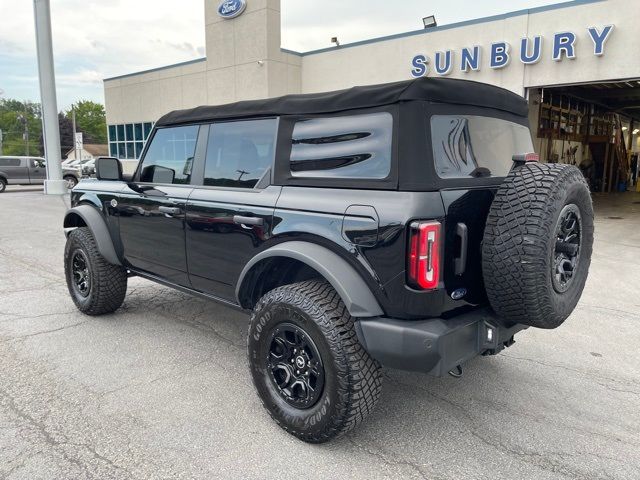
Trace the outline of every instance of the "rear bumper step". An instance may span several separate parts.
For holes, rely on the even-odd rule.
[[[385,366],[404,370],[425,372],[437,376],[443,376],[459,365],[480,354],[495,354],[513,343],[513,335],[527,327],[523,325],[505,326],[494,313],[487,309],[481,309],[449,319],[401,320],[379,317],[359,320],[355,322],[359,340],[370,355]]]

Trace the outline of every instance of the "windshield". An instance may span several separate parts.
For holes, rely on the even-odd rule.
[[[436,171],[441,178],[498,177],[505,177],[509,172],[513,164],[512,159],[513,155],[534,152],[530,131],[527,127],[513,122],[496,118],[470,115],[433,115],[431,120],[432,144]]]

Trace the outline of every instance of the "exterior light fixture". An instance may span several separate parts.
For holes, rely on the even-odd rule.
[[[636,135],[640,132],[640,129],[637,128],[633,130],[633,134]]]
[[[625,131],[629,128],[627,126],[623,126],[622,129],[622,131]]]
[[[332,37],[331,40],[331,42],[335,44],[337,48],[338,47],[340,46],[340,41],[339,43],[338,37]]]
[[[423,24],[425,29],[428,28],[436,27],[437,26],[437,22],[434,14],[429,16],[423,18]]]

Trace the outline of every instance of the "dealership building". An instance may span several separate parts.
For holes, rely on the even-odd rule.
[[[281,47],[280,0],[205,0],[206,58],[105,79],[104,84],[110,153],[122,159],[126,169],[132,170],[155,120],[171,110],[289,94],[319,92],[427,76],[467,79],[496,85],[527,97],[534,146],[543,161],[574,164],[583,167],[594,191],[612,191],[624,187],[637,164],[640,127],[640,2],[624,0],[577,0],[441,26],[427,26],[423,29],[306,52],[295,52]]]

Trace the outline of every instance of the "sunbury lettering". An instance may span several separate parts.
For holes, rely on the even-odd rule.
[[[510,44],[504,41],[494,42],[487,51],[487,60],[483,59],[484,52],[482,47],[478,45],[463,48],[459,51],[448,50],[435,52],[433,63],[429,56],[422,54],[415,55],[411,62],[411,75],[417,78],[428,75],[433,64],[433,69],[437,75],[444,76],[449,74],[456,68],[463,72],[479,71],[486,62],[491,69],[498,69],[506,67],[515,56],[525,65],[531,65],[539,62],[545,54],[545,42],[542,36],[522,38],[515,52]],[[553,61],[560,62],[565,58],[570,59],[576,59],[576,49],[577,37],[575,33],[568,31],[553,34],[550,50],[546,52]],[[602,56],[605,52],[605,45],[614,29],[614,25],[607,25],[601,28],[595,27],[587,28],[588,36],[593,44],[593,55]]]

